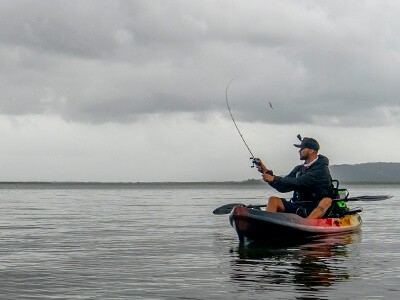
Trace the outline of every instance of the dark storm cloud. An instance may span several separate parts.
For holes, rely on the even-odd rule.
[[[118,9],[113,5],[103,1],[96,3],[92,1],[85,1],[81,2],[75,1],[68,2],[57,1],[5,1],[1,3],[1,17],[2,21],[1,38],[2,44],[25,47],[38,54],[44,53],[60,55],[82,56],[89,58],[101,57],[111,52],[115,46],[112,35],[115,31],[118,25],[116,19],[118,16]]]
[[[0,101],[0,113],[11,115],[53,113],[69,120],[94,123],[135,121],[148,114],[186,112],[202,113],[216,111],[226,114],[224,99],[225,88],[231,77],[235,79],[230,90],[230,99],[234,112],[240,120],[277,123],[314,123],[332,125],[370,126],[400,122],[398,97],[400,90],[397,80],[400,75],[400,25],[397,15],[400,6],[392,2],[370,1],[222,1],[51,1],[1,1],[0,16],[3,22],[0,31],[2,55],[0,59],[2,94]],[[268,107],[266,98],[274,104],[274,111]]]

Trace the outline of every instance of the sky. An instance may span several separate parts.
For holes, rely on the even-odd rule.
[[[321,146],[320,153],[328,157],[331,164],[354,164],[368,162],[400,162],[400,84],[400,2],[392,1],[231,0],[169,1],[155,0],[115,1],[5,0],[0,2],[0,82],[1,86],[0,109],[0,181],[105,181],[109,182],[186,181],[235,181],[261,177],[251,166],[250,155],[233,123],[226,105],[226,94],[234,118],[252,153],[278,174],[286,174],[300,162],[297,148],[293,147],[297,134],[316,138]]]

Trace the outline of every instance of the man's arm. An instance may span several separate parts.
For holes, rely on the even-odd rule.
[[[268,168],[263,168],[260,166],[259,170],[262,174],[263,180],[266,182],[272,187],[278,191],[283,193],[292,191],[294,190],[294,186],[290,182],[280,181],[283,177],[279,176],[275,176],[272,171],[267,169]],[[286,176],[284,178],[295,178],[298,171],[301,166],[297,166]]]
[[[295,190],[296,186],[291,182],[291,178],[292,179],[296,180],[296,175],[301,167],[302,166],[296,166],[290,173],[284,177],[280,176],[265,176],[264,181],[268,182],[269,185],[274,188],[278,191],[282,193],[290,192],[291,191]]]
[[[274,182],[277,184],[286,186],[290,187],[294,189],[301,187],[307,187],[315,185],[315,183],[321,181],[321,178],[325,177],[324,171],[320,169],[316,169],[314,170],[310,170],[307,172],[298,177],[294,176],[289,176],[282,177],[276,176]],[[296,169],[295,167],[294,172]]]

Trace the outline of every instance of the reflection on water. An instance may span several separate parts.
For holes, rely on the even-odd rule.
[[[357,243],[361,240],[361,233],[355,233],[351,234],[330,236],[313,240],[303,241],[303,243],[296,242],[292,243],[269,244],[257,242],[252,242],[246,245],[241,245],[231,250],[232,260],[232,269],[231,279],[243,287],[256,285],[259,289],[271,291],[275,290],[282,292],[282,289],[291,290],[295,294],[297,294],[296,299],[321,299],[317,292],[328,288],[337,282],[349,280],[351,276],[357,276],[356,271],[352,264],[348,262],[348,246],[352,244]]]
[[[126,188],[105,185],[98,187],[81,185],[77,187],[32,187],[24,184],[20,187],[4,188],[0,183],[0,299],[252,299],[398,299],[400,275],[400,190],[398,186],[354,186],[349,189],[355,195],[391,194],[396,196],[390,200],[364,203],[362,241],[359,235],[326,238],[321,240],[275,245],[252,243],[238,248],[236,232],[229,224],[228,216],[214,216],[212,210],[226,203],[251,201],[257,203],[265,198],[265,189],[224,187],[164,187]]]

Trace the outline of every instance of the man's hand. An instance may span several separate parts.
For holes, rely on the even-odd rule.
[[[267,173],[263,173],[263,175],[262,176],[264,181],[269,183],[273,181],[275,178],[276,177]]]
[[[256,158],[254,159],[255,163],[255,164],[257,168],[260,173],[265,173],[269,170],[267,168],[260,159]]]

